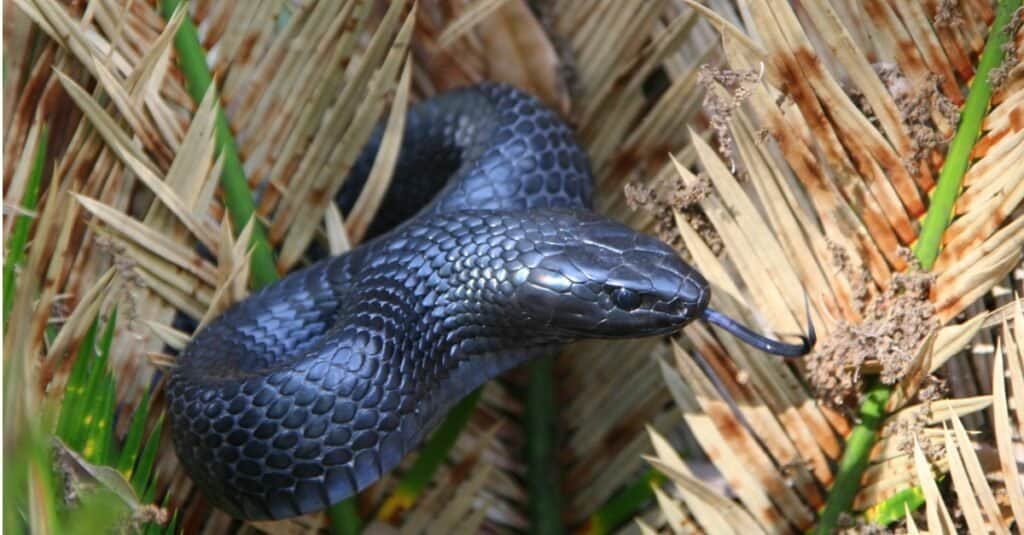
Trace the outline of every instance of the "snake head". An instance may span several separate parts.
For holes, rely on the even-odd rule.
[[[571,217],[554,212],[536,229],[526,231],[516,247],[521,253],[512,263],[510,274],[514,289],[510,304],[526,325],[569,338],[607,338],[649,336],[673,332],[700,316],[710,297],[709,285],[698,272],[683,262],[672,248],[656,239],[613,221],[588,212],[574,212]]]

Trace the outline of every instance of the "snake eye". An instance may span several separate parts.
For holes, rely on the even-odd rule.
[[[621,287],[614,290],[612,294],[612,299],[617,307],[623,310],[632,310],[640,306],[641,302],[641,297],[637,292]]]

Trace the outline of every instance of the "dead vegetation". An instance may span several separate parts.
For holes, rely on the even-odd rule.
[[[805,294],[822,342],[806,365],[767,358],[696,322],[679,339],[579,344],[557,361],[565,524],[579,526],[650,465],[671,480],[624,530],[662,533],[789,532],[811,528],[832,484],[865,375],[880,372],[894,387],[888,426],[874,449],[853,509],[860,524],[905,517],[881,508],[901,490],[920,485],[924,513],[906,517],[906,530],[1004,532],[1024,520],[1024,489],[1016,485],[1024,424],[1024,317],[1012,291],[1019,291],[1024,199],[1024,71],[1006,62],[938,260],[929,276],[913,273],[903,248],[913,244],[995,7],[989,0],[898,2],[753,2],[658,0],[535,3],[518,0],[447,2],[192,2],[188,15],[197,23],[219,91],[193,104],[176,63],[172,37],[187,13],[164,20],[151,2],[14,0],[5,5],[5,242],[9,242],[39,146],[50,145],[26,259],[6,327],[5,370],[20,388],[5,392],[5,444],[11,444],[41,406],[60,400],[66,375],[93,316],[117,308],[132,320],[118,325],[109,358],[119,380],[118,400],[134,402],[171,359],[165,352],[188,339],[171,324],[177,309],[202,322],[245,294],[249,268],[247,231],[228,222],[217,180],[226,164],[214,152],[217,102],[225,108],[251,185],[263,191],[258,208],[283,272],[298,265],[308,244],[318,239],[336,253],[357,242],[375,201],[368,197],[356,214],[339,214],[330,201],[375,122],[400,120],[401,104],[484,78],[508,81],[535,93],[575,123],[599,180],[598,210],[678,245],[714,286],[714,306],[763,330],[786,335],[803,332]],[[405,532],[527,530],[517,376],[492,383],[426,495],[403,514],[378,516],[378,526]],[[156,465],[160,496],[168,495],[187,532],[299,533],[325,528],[324,514],[281,523],[239,526],[204,503],[178,467],[166,436]],[[387,478],[360,499],[367,519],[387,500],[396,478]],[[196,242],[215,254],[216,264],[196,253]],[[1022,52],[1018,23],[1009,56]],[[49,324],[61,328],[54,340],[43,336]],[[372,182],[383,187],[387,161]]]

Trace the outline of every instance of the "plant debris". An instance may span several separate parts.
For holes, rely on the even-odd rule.
[[[921,162],[927,162],[930,155],[934,152],[946,152],[950,139],[942,135],[941,130],[951,128],[959,123],[960,109],[939,90],[941,79],[937,74],[931,74],[923,85],[915,86],[904,74],[896,64],[888,63],[875,63],[873,67],[894,100],[901,113],[911,135],[912,145],[912,153],[904,163],[905,167],[912,172],[918,172]],[[873,113],[866,101],[858,101],[858,105],[873,117]],[[937,124],[936,119],[946,122],[942,125]]]
[[[740,71],[729,69],[717,69],[705,64],[700,67],[696,83],[705,89],[703,107],[718,141],[718,151],[725,160],[729,162],[731,169],[736,170],[735,142],[729,127],[729,122],[735,110],[739,108],[751,93],[751,86],[759,82],[763,75],[763,71],[754,70]],[[716,84],[725,90],[725,93],[716,89]]]
[[[872,284],[870,272],[861,264],[855,265],[848,251],[838,243],[826,237],[826,245],[832,257],[833,262],[850,283],[852,292],[851,299],[858,313],[863,315],[867,309],[870,302],[871,293],[870,289]]]
[[[962,26],[965,22],[961,12],[961,7],[958,0],[941,0],[933,20],[933,22],[936,28],[947,28],[951,29]]]
[[[710,179],[699,173],[697,183],[688,186],[678,174],[672,174],[668,180],[662,180],[653,185],[634,181],[624,185],[623,192],[628,206],[633,210],[646,210],[655,216],[654,228],[659,238],[681,252],[686,260],[692,260],[685,249],[674,218],[674,210],[678,210],[687,222],[705,242],[716,256],[724,250],[724,243],[712,224],[698,204],[712,192]]]
[[[946,457],[945,445],[939,441],[928,440],[922,432],[928,427],[932,415],[929,404],[924,404],[908,418],[891,419],[882,430],[882,435],[894,437],[898,450],[909,456],[913,455],[914,444],[916,439],[929,463],[935,464]]]
[[[146,523],[151,522],[161,525],[166,525],[170,517],[167,509],[151,504],[143,504],[123,474],[112,467],[88,462],[81,455],[70,448],[59,439],[54,439],[54,459],[55,465],[64,482],[64,503],[68,505],[77,505],[85,493],[106,490],[121,500],[128,509],[128,515],[122,520],[121,533],[135,533]]]
[[[93,238],[93,242],[99,251],[110,256],[112,264],[124,284],[117,286],[117,291],[109,297],[113,302],[123,306],[123,318],[127,320],[127,331],[139,335],[143,330],[143,326],[139,324],[140,319],[138,302],[141,298],[140,293],[145,291],[148,287],[147,283],[137,270],[138,263],[128,251],[124,245],[104,235],[98,235]]]
[[[911,368],[920,345],[938,325],[935,306],[928,298],[935,275],[920,270],[912,261],[912,255],[905,250],[901,252],[911,262],[912,270],[901,274],[895,274],[889,287],[872,301],[864,312],[864,320],[858,324],[841,321],[831,337],[807,358],[809,380],[819,397],[837,407],[857,405],[861,384],[861,369],[869,359],[877,359],[880,369],[880,380],[886,384],[896,384]]]
[[[873,523],[862,517],[843,513],[838,523],[839,527],[837,531],[837,535],[902,535],[907,533],[906,529],[901,527],[893,527],[883,526]]]
[[[1006,82],[1009,78],[1010,71],[1019,64],[1019,58],[1017,52],[1016,43],[1014,37],[1021,28],[1024,23],[1024,7],[1020,7],[1014,12],[1010,21],[1004,28],[1004,32],[1008,34],[1009,38],[1002,46],[1002,50],[1005,55],[1003,61],[1000,66],[991,70],[988,75],[988,81],[991,86],[993,91],[999,90]]]

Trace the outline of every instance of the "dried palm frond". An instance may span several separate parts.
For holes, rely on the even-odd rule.
[[[742,95],[750,101],[749,111],[738,103],[727,106],[718,131],[719,155],[696,135],[693,139],[704,174],[714,191],[698,204],[724,244],[727,257],[717,259],[700,239],[696,228],[676,212],[681,234],[696,263],[718,292],[712,303],[735,315],[752,308],[765,314],[761,323],[774,332],[798,332],[803,288],[812,296],[814,325],[827,334],[806,371],[767,361],[725,339],[716,342],[702,325],[686,330],[698,353],[687,355],[677,346],[675,365],[662,367],[692,431],[761,530],[773,532],[814,527],[814,512],[824,504],[818,489],[832,484],[837,442],[850,427],[825,401],[850,409],[859,399],[865,376],[880,370],[884,381],[895,386],[885,412],[894,413],[874,450],[852,509],[867,512],[867,520],[885,523],[894,517],[886,511],[898,503],[900,519],[909,487],[922,484],[931,529],[954,528],[944,508],[936,506],[940,493],[933,481],[921,482],[922,474],[932,475],[925,452],[942,472],[952,464],[939,454],[946,438],[934,426],[988,407],[989,397],[941,399],[930,375],[968,346],[987,320],[1005,313],[998,311],[934,330],[936,325],[947,324],[1006,277],[1021,260],[1020,195],[1024,169],[1007,159],[1007,146],[1020,144],[1024,132],[999,119],[1016,107],[1021,84],[1008,83],[997,93],[956,211],[957,218],[946,234],[933,279],[898,274],[909,265],[898,249],[911,244],[917,233],[912,222],[924,211],[919,191],[930,191],[939,146],[923,147],[923,125],[931,125],[933,140],[956,121],[941,114],[953,105],[929,106],[945,97],[951,104],[962,98],[953,83],[938,84],[927,73],[949,73],[957,54],[931,56],[922,72],[906,46],[884,50],[899,39],[876,38],[880,31],[910,32],[922,51],[941,41],[946,48],[965,44],[941,39],[920,6],[899,5],[901,21],[889,7],[867,13],[880,25],[872,30],[874,49],[856,41],[840,11],[851,7],[818,3],[802,5],[801,12],[782,2],[751,4],[743,29],[720,26],[733,78],[715,77],[719,101],[728,100],[729,83],[763,64],[763,75],[741,78]],[[793,371],[806,372],[824,400],[810,399]],[[685,186],[697,186],[699,177],[677,164]],[[869,52],[896,62],[883,68],[868,64]],[[761,38],[758,45],[734,37],[748,32]],[[982,32],[985,26],[976,20],[962,25]],[[692,490],[679,483],[679,492],[693,501]],[[966,57],[979,51],[968,47],[960,53]],[[961,15],[984,17],[986,10]],[[926,108],[908,109],[909,101]],[[690,357],[705,361],[699,368]]]
[[[901,277],[914,263],[901,249],[914,243],[978,55],[995,12],[992,1],[836,2],[633,0],[585,3],[506,0],[427,2],[194,1],[185,10],[128,0],[11,0],[6,16],[4,231],[10,259],[24,258],[5,280],[5,387],[5,446],[39,434],[33,416],[66,396],[96,317],[119,311],[106,357],[118,381],[111,397],[132,407],[141,398],[152,430],[163,403],[159,378],[189,337],[173,319],[179,311],[202,323],[248,293],[246,282],[267,270],[251,239],[264,233],[278,253],[269,278],[298,266],[313,240],[337,254],[358,242],[389,180],[407,102],[484,78],[510,82],[538,96],[574,122],[598,178],[598,210],[676,245],[714,284],[714,306],[766,331],[790,335],[804,329],[805,294],[821,339],[818,358],[806,366],[769,358],[695,323],[679,339],[584,343],[569,348],[553,368],[556,402],[526,411],[527,373],[515,373],[484,388],[438,440],[452,449],[414,457],[351,505],[373,529],[418,532],[527,530],[536,501],[563,495],[559,522],[591,532],[612,530],[647,500],[636,529],[646,532],[790,531],[814,526],[854,421],[854,408],[865,376],[883,372],[893,383],[888,427],[876,446],[853,508],[875,522],[902,519],[917,502],[926,507],[908,526],[1005,530],[1024,505],[1011,473],[1020,457],[1023,320],[1004,283],[1021,259],[1024,135],[1019,119],[1024,93],[1020,67],[1009,69],[989,111],[931,279]],[[243,525],[209,508],[179,468],[165,431],[156,458],[152,500],[176,510],[183,532],[307,533],[342,519],[313,515],[292,521]],[[351,214],[340,214],[332,201],[371,130],[382,119],[388,129],[367,190]],[[60,525],[43,457],[26,461],[27,524],[36,531]],[[537,485],[536,460],[524,458],[524,413],[531,426],[553,418],[561,434],[544,439],[562,481]],[[204,63],[184,70],[175,36],[194,25]],[[256,193],[254,220],[233,204],[248,189]],[[212,88],[199,92],[189,70],[212,72]],[[114,438],[134,436],[132,418],[117,417]],[[885,346],[856,345],[852,333],[885,339]],[[928,378],[937,372],[950,378],[947,396]],[[612,502],[631,505],[609,517],[597,514]],[[990,331],[1012,320],[997,343]],[[249,187],[221,185],[224,174]],[[647,480],[672,483],[649,490]]]

